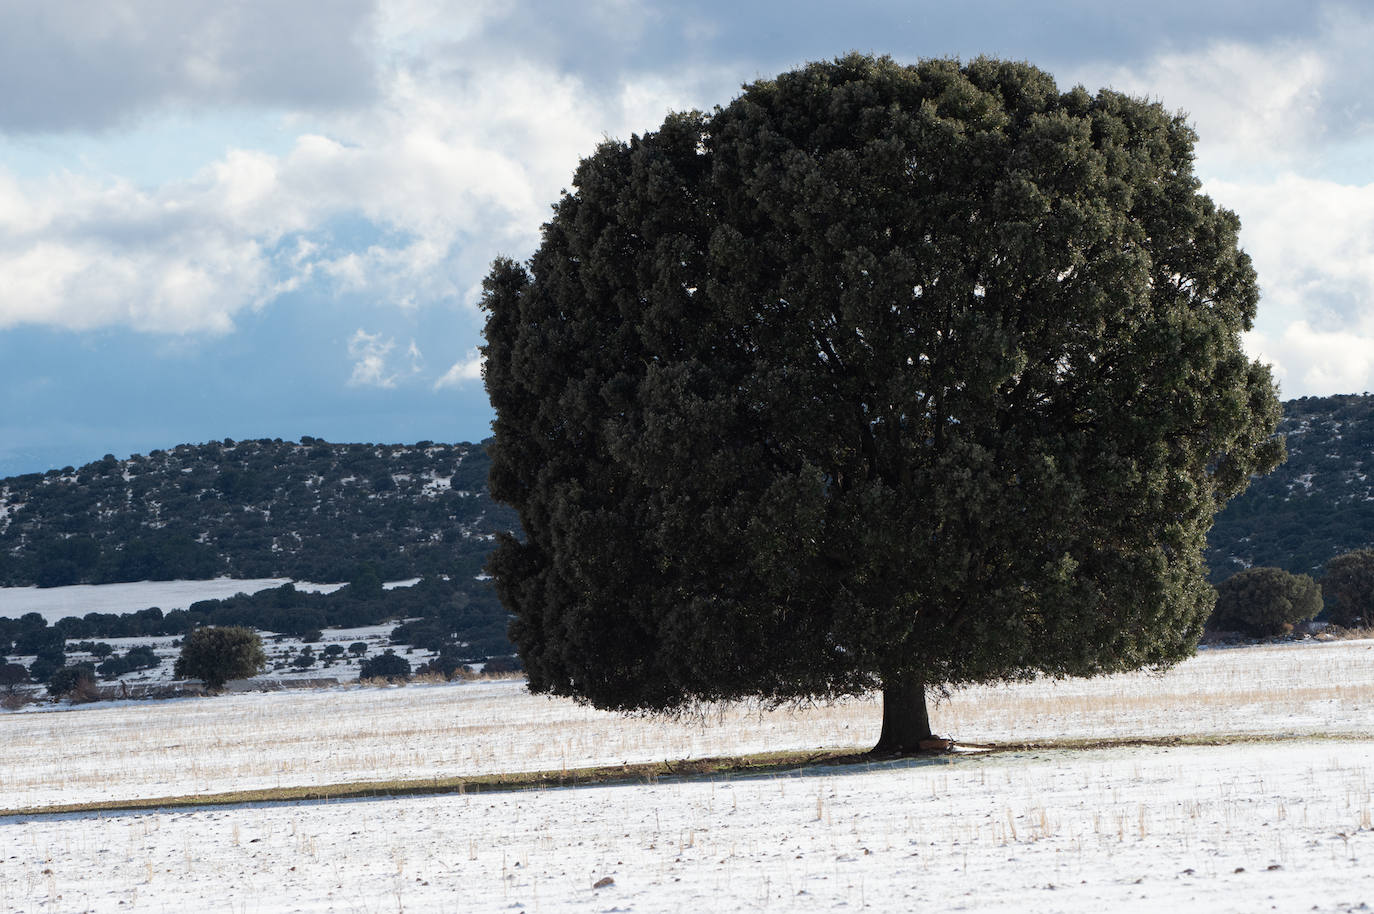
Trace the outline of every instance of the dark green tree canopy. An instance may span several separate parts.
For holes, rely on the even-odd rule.
[[[1239,632],[1260,637],[1268,637],[1291,631],[1295,623],[1313,619],[1322,609],[1322,587],[1306,574],[1294,574],[1275,567],[1258,567],[1239,572],[1218,585],[1216,606],[1208,624],[1214,630]]]
[[[775,700],[851,693],[893,683],[957,684],[1034,675],[1088,675],[1177,661],[1191,653],[1214,600],[1199,554],[1214,511],[1282,457],[1271,436],[1280,411],[1268,371],[1242,354],[1238,334],[1251,325],[1259,293],[1249,259],[1237,246],[1238,219],[1198,192],[1190,127],[1158,105],[1108,91],[1058,90],[1050,75],[1021,62],[928,60],[911,67],[858,54],[753,84],[722,110],[671,115],[656,132],[603,145],[579,167],[527,267],[500,259],[485,282],[487,385],[496,411],[492,495],[518,508],[526,539],[505,538],[490,563],[533,689],[575,696],[606,708],[666,710],[692,701],[752,696]]]
[[[382,678],[392,681],[408,679],[411,673],[411,667],[409,661],[388,649],[382,654],[373,656],[363,661],[360,666],[359,681]]]
[[[1323,588],[1331,602],[1327,616],[1333,623],[1347,627],[1374,624],[1374,549],[1360,549],[1337,556],[1326,563],[1323,576]]]
[[[174,675],[178,678],[200,678],[211,692],[221,691],[228,680],[252,677],[265,668],[267,660],[259,634],[250,628],[239,626],[204,626],[192,630],[184,637],[180,653],[174,667]]]

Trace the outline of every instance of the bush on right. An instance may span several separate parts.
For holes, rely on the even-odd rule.
[[[1312,619],[1322,610],[1322,587],[1310,576],[1303,574],[1296,575],[1276,567],[1256,567],[1239,572],[1217,586],[1218,600],[1206,628],[1215,631],[1233,631],[1257,637],[1270,637],[1291,632],[1295,623]]]

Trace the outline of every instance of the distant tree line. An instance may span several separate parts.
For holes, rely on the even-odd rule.
[[[1362,549],[1337,556],[1327,563],[1320,581],[1306,574],[1295,574],[1273,566],[1258,566],[1233,574],[1217,585],[1217,600],[1207,626],[1211,631],[1236,632],[1256,637],[1270,637],[1291,632],[1298,623],[1318,619],[1345,628],[1374,626],[1374,549]]]
[[[329,594],[304,592],[289,584],[252,594],[194,603],[188,609],[165,612],[155,607],[128,614],[93,613],[63,618],[51,625],[37,612],[16,619],[0,617],[0,655],[35,656],[29,670],[33,681],[44,682],[65,664],[68,645],[105,658],[95,671],[107,678],[152,664],[136,647],[120,657],[106,644],[91,640],[101,638],[184,636],[203,627],[237,627],[315,639],[320,629],[357,627],[407,619],[393,630],[392,643],[412,645],[441,653],[445,663],[451,658],[454,667],[512,654],[514,650],[506,636],[508,618],[488,582],[454,577],[427,577],[412,586],[385,590],[375,568],[365,565],[356,570],[349,585]]]

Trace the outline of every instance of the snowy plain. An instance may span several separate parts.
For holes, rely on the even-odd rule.
[[[294,692],[152,702],[103,703],[48,712],[0,715],[0,806],[25,811],[0,819],[0,911],[657,911],[794,910],[1152,911],[1365,910],[1374,902],[1374,732],[1374,641],[1209,650],[1168,672],[959,690],[932,710],[936,729],[968,745],[1033,743],[1037,748],[841,767],[813,766],[777,774],[512,792],[92,814],[43,814],[40,807],[86,799],[132,799],[275,786],[580,767],[778,749],[865,747],[876,738],[880,711],[871,699],[779,711],[733,705],[681,720],[623,718],[525,692],[518,681]],[[1216,745],[1111,744],[1112,739],[1202,737]]]
[[[29,612],[38,612],[50,625],[67,616],[82,617],[89,613],[129,614],[154,607],[167,611],[188,609],[193,603],[203,600],[224,599],[241,594],[251,594],[290,583],[303,592],[330,593],[345,587],[345,583],[320,583],[293,581],[287,578],[238,579],[222,577],[206,580],[149,581],[94,585],[74,585],[50,588],[26,587],[0,588],[0,617],[18,618]],[[383,583],[385,589],[414,585],[419,578]]]
[[[74,585],[50,588],[26,587],[0,588],[0,616],[18,618],[29,612],[38,612],[50,625],[69,615],[80,617],[93,612],[119,614],[128,614],[154,607],[167,611],[186,609],[196,601],[233,597],[239,593],[250,594],[291,582],[286,578],[236,579],[226,577],[208,580],[186,581],[137,582],[95,585]],[[341,588],[343,584],[316,584],[300,582],[295,587],[304,591],[328,593]]]

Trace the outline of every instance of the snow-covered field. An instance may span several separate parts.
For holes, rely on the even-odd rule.
[[[230,577],[193,581],[149,581],[96,585],[75,585],[51,588],[26,587],[0,588],[0,617],[18,618],[29,612],[37,612],[50,624],[68,616],[82,617],[91,612],[127,614],[157,606],[165,612],[188,608],[197,601],[229,598],[241,593],[249,595],[290,582],[303,592],[330,593],[343,588],[343,583],[293,582],[287,578],[234,579]],[[415,579],[383,583],[385,589],[409,586],[419,581]]]
[[[198,581],[139,582],[101,585],[76,585],[54,588],[0,588],[0,617],[19,618],[28,612],[38,612],[51,624],[66,616],[81,617],[91,612],[127,614],[154,607],[167,611],[189,608],[196,601],[250,594],[289,583],[306,592],[329,593],[346,586],[342,583],[294,582],[284,578],[241,579],[221,578]],[[385,624],[347,629],[327,629],[320,640],[311,643],[311,652],[319,658],[313,664],[298,667],[292,662],[306,643],[296,638],[265,633],[268,667],[259,679],[279,680],[333,678],[341,681],[357,679],[362,657],[345,652],[350,644],[362,640],[372,655],[391,647],[388,639],[395,622]],[[69,647],[81,641],[104,642],[121,654],[136,646],[150,647],[161,662],[157,667],[127,673],[112,681],[102,680],[102,685],[152,685],[171,682],[181,639],[170,636],[98,637],[68,640]],[[433,657],[435,653],[407,646],[395,646],[415,668]],[[70,648],[67,662],[97,666],[102,658]],[[382,583],[387,590],[413,586],[419,578]],[[321,656],[330,643],[338,643],[345,653],[332,657]],[[8,658],[27,667],[36,659],[28,654]],[[26,690],[31,696],[46,696],[43,686],[33,685]]]
[[[969,744],[1203,734],[1222,745],[1031,750],[842,768],[817,767],[769,777],[733,777],[587,788],[93,815],[22,814],[0,820],[0,911],[469,911],[982,910],[1003,911],[1354,911],[1374,904],[1374,733],[1374,641],[1208,651],[1170,673],[966,690],[933,709],[936,729]],[[0,807],[35,807],[84,799],[153,797],[244,788],[584,766],[787,748],[866,746],[876,738],[879,708],[870,701],[770,712],[734,706],[683,721],[625,719],[525,693],[516,681],[232,696],[0,715]]]
[[[217,578],[212,580],[144,582],[95,585],[75,585],[51,588],[24,587],[0,588],[0,616],[16,618],[30,612],[38,612],[50,624],[68,616],[82,617],[91,612],[128,614],[154,607],[167,611],[189,608],[192,603],[203,600],[228,598],[240,593],[251,594],[290,582],[287,578],[240,579]],[[342,583],[324,584],[297,582],[296,587],[303,591],[328,593],[343,587]]]

